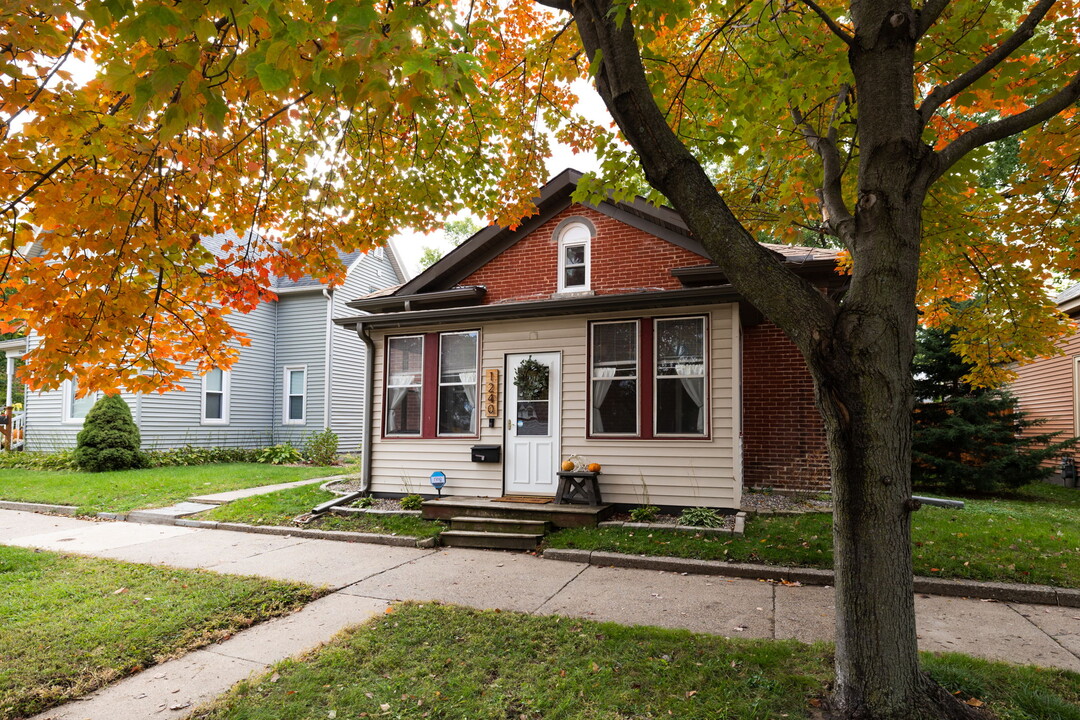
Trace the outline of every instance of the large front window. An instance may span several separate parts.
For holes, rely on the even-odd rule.
[[[706,317],[692,317],[593,322],[590,327],[590,348],[589,435],[603,437],[657,438],[662,437],[707,437],[709,433],[708,416],[708,338]]]
[[[479,330],[469,330],[408,336],[388,337],[386,341],[386,389],[384,435],[421,438],[475,436],[478,432],[477,414],[479,347]]]
[[[422,430],[424,336],[419,336],[387,338],[387,390],[385,430],[387,435],[420,435]]]

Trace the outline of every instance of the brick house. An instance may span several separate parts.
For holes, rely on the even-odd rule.
[[[828,487],[829,471],[823,430],[805,363],[791,342],[738,295],[674,211],[639,200],[585,205],[570,199],[581,173],[567,170],[542,187],[536,213],[516,228],[490,227],[480,231],[420,275],[398,287],[346,303],[359,314],[334,320],[370,343],[372,398],[365,451],[365,482],[373,493],[389,495],[427,490],[429,475],[438,470],[448,477],[444,493],[469,496],[554,495],[560,461],[574,454],[604,466],[599,485],[606,503],[738,508],[744,485],[807,490]],[[795,272],[830,290],[842,285],[834,251],[769,244],[769,248]]]

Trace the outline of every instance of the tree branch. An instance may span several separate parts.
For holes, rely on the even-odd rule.
[[[568,12],[573,12],[573,0],[534,0],[540,5]]]
[[[917,34],[916,38],[921,38],[933,25],[945,9],[950,4],[951,0],[926,0],[923,6],[917,12],[918,23],[916,28]]]
[[[1077,73],[1067,84],[1050,97],[1025,111],[974,128],[963,134],[943,149],[932,156],[937,160],[926,185],[932,184],[954,164],[975,148],[1014,135],[1044,122],[1080,100],[1080,73]]]
[[[836,313],[835,306],[807,281],[794,274],[756,241],[729,209],[700,164],[670,128],[653,95],[647,79],[634,32],[634,24],[629,17],[617,25],[612,13],[612,0],[574,0],[573,12],[588,58],[603,57],[598,67],[592,68],[598,91],[625,137],[637,153],[648,182],[668,198],[692,231],[743,296],[785,331],[804,353],[812,353],[823,338],[830,336]]]
[[[845,101],[850,89],[846,84],[838,91],[836,103],[827,136],[823,137],[818,134],[796,107],[792,107],[790,111],[794,122],[801,131],[809,147],[815,151],[822,161],[823,173],[822,184],[817,193],[823,217],[823,226],[826,231],[837,236],[849,250],[854,246],[855,234],[855,220],[843,199],[842,185],[843,165],[837,145],[837,132],[833,122],[839,109]]]
[[[812,0],[799,0],[805,5],[818,15],[835,35],[851,48],[854,42],[854,37],[847,32],[822,8]]]
[[[975,65],[947,84],[937,86],[925,99],[919,109],[924,128],[939,107],[952,98],[958,95],[1000,64],[1034,35],[1035,29],[1057,0],[1040,0],[1031,12],[1011,35]]]

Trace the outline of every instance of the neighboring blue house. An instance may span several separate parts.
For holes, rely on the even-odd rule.
[[[188,445],[210,447],[260,447],[285,442],[300,443],[305,436],[329,428],[339,435],[341,452],[357,452],[362,438],[364,377],[364,344],[355,334],[336,329],[331,320],[349,312],[344,302],[405,281],[405,272],[389,245],[366,254],[357,252],[340,256],[347,270],[346,280],[335,288],[307,276],[297,281],[278,279],[273,288],[279,300],[262,303],[250,313],[229,315],[232,325],[251,339],[251,345],[242,349],[238,360],[228,372],[218,370],[184,381],[185,391],[145,394],[122,393],[141,431],[144,449],[159,449]],[[75,398],[75,384],[66,380],[58,391],[26,394],[23,420],[27,451],[43,451],[73,447],[84,417],[98,396]],[[12,347],[9,340],[0,349],[12,358],[33,347],[33,336],[26,347]],[[226,237],[207,239],[208,246]]]

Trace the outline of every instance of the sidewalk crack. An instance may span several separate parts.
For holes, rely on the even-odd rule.
[[[1048,638],[1070,656],[1080,660],[1080,656],[1061,643],[1056,637],[1045,630],[1032,620],[1029,616],[1022,613],[1011,603],[1003,603],[1031,625],[1038,631]]]
[[[533,610],[529,612],[530,615],[534,615],[545,605],[560,593],[570,584],[591,566],[586,564],[577,572]]]
[[[387,572],[428,557],[441,551],[441,548],[436,548],[418,557],[406,560],[390,567],[384,569],[343,586],[334,591],[336,593],[341,592],[346,589],[367,581],[371,579],[379,576]]]

